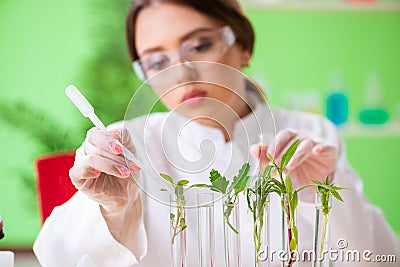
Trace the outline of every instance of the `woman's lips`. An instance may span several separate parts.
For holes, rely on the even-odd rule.
[[[194,107],[200,104],[204,99],[207,95],[207,92],[205,91],[197,90],[193,90],[189,92],[188,92],[184,95],[182,99],[182,103],[189,107]]]

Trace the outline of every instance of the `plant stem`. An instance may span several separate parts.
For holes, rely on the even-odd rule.
[[[287,249],[288,247],[287,251],[289,254],[289,260],[286,266],[289,267],[293,266],[296,260],[295,255],[296,248],[297,246],[297,240],[294,239],[293,227],[295,227],[295,219],[296,218],[292,217],[291,208],[289,203],[290,203],[286,196],[282,198],[282,206],[284,210],[283,211],[286,218],[287,232],[287,240],[283,240],[286,242]],[[294,240],[296,246],[293,250],[291,246],[291,245],[293,239]],[[295,216],[294,213],[293,216]]]
[[[320,257],[321,260],[323,252],[325,245],[325,241],[327,232],[328,218],[328,214],[323,214],[324,221],[323,226],[323,234],[321,242],[320,253],[319,257]]]
[[[288,264],[289,267],[293,265],[294,261],[292,257],[293,250],[292,250],[290,245],[293,237],[292,236],[291,219],[290,213],[290,209],[289,205],[286,205],[287,217],[287,224],[288,238],[289,252],[290,256]]]
[[[229,202],[224,204],[228,207],[226,208],[231,210],[230,211],[229,216],[225,217],[225,220],[228,225],[232,230],[233,231],[237,234],[239,234],[238,230],[230,223],[229,218],[232,211],[235,207],[235,206],[234,202],[231,201],[231,197],[229,197],[227,201]]]
[[[181,219],[183,213],[182,210],[183,208],[181,204],[181,202],[178,198],[177,203],[177,216],[175,217],[176,219],[173,225],[172,224],[173,230],[172,241],[172,245],[173,243],[174,245],[175,237],[182,232],[186,228],[181,228],[178,232],[179,223]]]

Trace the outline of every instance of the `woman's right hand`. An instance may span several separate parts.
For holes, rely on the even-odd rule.
[[[82,192],[101,205],[103,209],[115,212],[120,211],[137,198],[138,194],[138,189],[132,175],[136,176],[140,168],[132,162],[124,159],[122,144],[135,155],[135,149],[132,143],[129,132],[125,129],[119,129],[108,132],[97,128],[91,128],[87,133],[86,139],[82,145],[77,151],[74,165],[69,172],[71,180],[75,187]]]

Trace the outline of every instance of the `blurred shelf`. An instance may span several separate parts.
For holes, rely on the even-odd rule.
[[[351,123],[343,126],[339,128],[339,132],[345,137],[352,137],[350,138],[357,137],[400,137],[400,123],[391,123],[380,125],[367,125]]]
[[[300,10],[333,11],[374,11],[379,11],[400,12],[400,1],[393,2],[379,3],[362,3],[340,2],[316,2],[312,1],[296,2],[255,2],[248,2],[242,1],[242,5],[244,9],[251,10]]]

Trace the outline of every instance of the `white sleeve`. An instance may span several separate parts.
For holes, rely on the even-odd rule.
[[[41,265],[45,267],[51,267],[55,266],[64,267],[81,266],[79,267],[105,266],[131,266],[136,264],[147,254],[147,235],[144,226],[142,204],[140,194],[130,208],[121,232],[124,233],[124,242],[125,246],[120,243],[113,237],[105,220],[101,212],[100,205],[82,193],[78,191],[71,199],[62,205],[55,208],[45,222],[34,244],[33,249]],[[83,155],[79,148],[76,152],[76,161]]]
[[[100,210],[99,204],[91,200],[78,191],[68,202],[61,206],[55,208],[50,216],[44,224],[34,244],[33,249],[41,265],[45,267],[50,266],[70,267],[73,266],[85,266],[84,262],[91,262],[92,266],[124,266],[130,266],[138,263],[138,260],[132,252],[115,240],[109,231]]]
[[[82,266],[131,266],[137,264],[139,259],[128,249],[115,240],[111,234],[101,213],[99,205],[85,196],[84,194],[77,192],[70,200],[63,205],[55,208],[50,216],[44,224],[34,244],[34,251],[41,265],[45,267],[49,267],[57,266],[61,267]],[[142,222],[139,226],[135,225],[135,230],[143,233],[145,239],[145,230]],[[145,246],[147,242],[143,242],[144,247],[138,249],[144,254],[146,250]],[[140,259],[144,256],[140,254]]]

